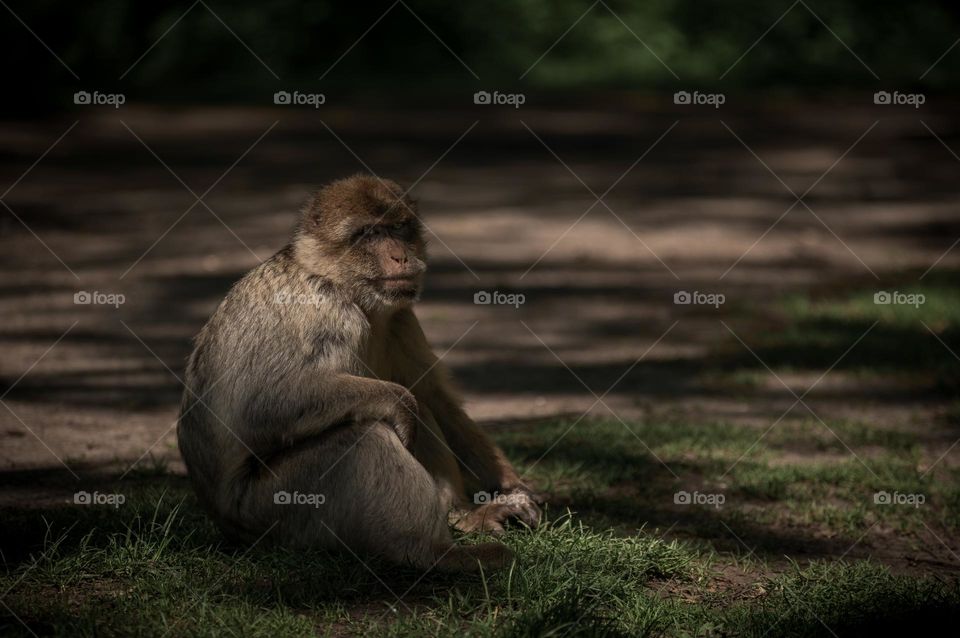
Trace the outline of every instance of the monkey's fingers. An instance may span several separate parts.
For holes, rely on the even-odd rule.
[[[456,528],[465,533],[487,533],[497,536],[505,533],[503,523],[507,520],[507,515],[502,508],[494,505],[485,505],[469,511],[464,511],[454,514],[455,519],[453,524]]]
[[[532,528],[538,526],[541,520],[542,515],[538,506],[531,501],[526,503],[518,504],[512,513],[512,517]]]
[[[531,527],[535,527],[539,525],[542,519],[542,513],[539,507],[534,503],[528,504],[525,510],[527,517],[524,522]]]
[[[484,528],[495,525],[498,530],[491,533],[503,533],[504,525],[514,521],[518,521],[531,528],[537,526],[540,520],[540,510],[532,501],[524,500],[507,504],[495,504],[490,507],[491,511],[485,514]]]
[[[396,394],[399,404],[394,419],[394,429],[405,448],[412,451],[417,434],[419,417],[419,406],[417,401],[413,394],[404,388],[398,386],[402,390]]]
[[[536,491],[532,488],[526,485],[522,485],[514,491],[525,495],[537,505],[542,506],[546,501],[546,494]]]
[[[416,438],[417,432],[417,428],[415,424],[411,422],[402,422],[394,426],[394,430],[400,440],[401,444],[407,449],[412,451]]]

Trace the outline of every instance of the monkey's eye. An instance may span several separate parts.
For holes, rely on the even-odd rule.
[[[407,227],[407,223],[405,222],[400,222],[393,224],[391,227],[393,231],[399,232],[404,231]]]
[[[352,243],[355,243],[364,239],[368,237],[371,233],[371,227],[367,226],[357,229],[353,234],[352,238]]]

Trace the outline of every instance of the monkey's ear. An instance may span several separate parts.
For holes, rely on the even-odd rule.
[[[312,194],[301,209],[301,214],[302,218],[312,217],[315,218],[319,218],[321,214],[320,192],[318,191]]]
[[[298,224],[299,230],[313,230],[319,228],[323,224],[325,220],[332,218],[332,211],[326,210],[323,200],[322,191],[315,191],[307,200],[301,209]]]

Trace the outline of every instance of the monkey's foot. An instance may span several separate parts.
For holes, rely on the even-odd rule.
[[[504,525],[508,520],[513,519],[520,521],[530,527],[536,527],[541,519],[541,513],[539,508],[529,496],[524,493],[515,493],[501,497],[501,500],[486,504],[469,511],[458,512],[459,516],[454,519],[454,528],[466,533],[483,532],[499,535],[504,533]]]

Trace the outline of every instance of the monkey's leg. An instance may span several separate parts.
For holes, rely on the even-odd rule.
[[[403,446],[390,425],[376,421],[372,424],[342,426],[316,442],[307,441],[287,451],[270,463],[275,476],[263,469],[242,497],[240,509],[264,531],[275,525],[270,534],[273,542],[292,547],[341,549],[344,545],[356,554],[379,555],[391,561],[420,567],[459,570],[476,569],[479,560],[488,570],[510,561],[510,552],[505,546],[495,543],[472,546],[453,545],[438,488],[426,470]]]
[[[469,474],[471,470],[457,459],[456,455],[447,443],[442,430],[429,409],[421,407],[421,430],[414,449],[417,458],[433,478],[450,525],[463,532],[486,532],[494,534],[504,534],[504,523],[511,518],[526,520],[539,520],[539,513],[524,500],[507,497],[500,502],[476,504],[473,494],[466,494],[463,474]],[[479,477],[473,476],[473,480],[480,481]]]
[[[421,406],[420,415],[421,427],[414,448],[415,455],[433,479],[439,493],[441,504],[448,516],[449,523],[454,526],[470,508],[471,498],[466,492],[461,471],[462,466],[449,446],[442,430],[430,410]],[[469,468],[462,470],[469,472]]]

